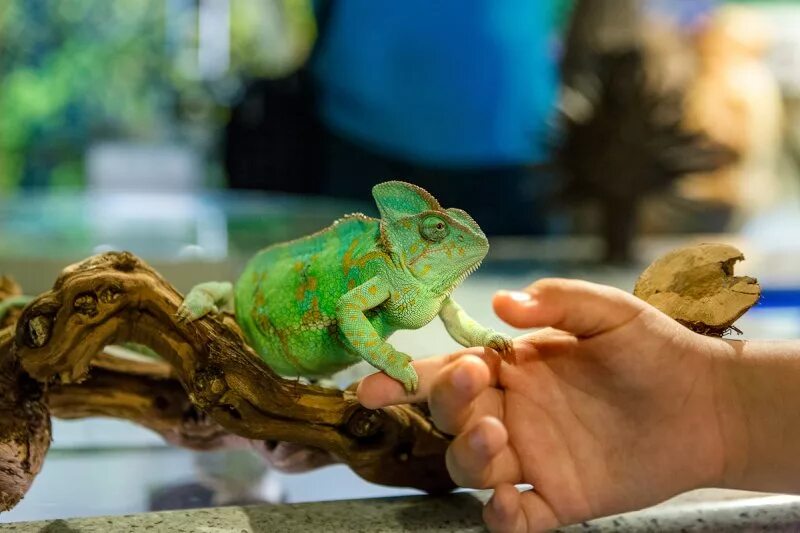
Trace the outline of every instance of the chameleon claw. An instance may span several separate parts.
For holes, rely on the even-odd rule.
[[[484,346],[498,353],[504,361],[510,364],[516,364],[516,358],[514,349],[513,340],[510,336],[497,332],[492,332]]]
[[[514,366],[517,362],[516,355],[513,345],[507,349],[500,352],[501,358],[507,363]]]
[[[410,371],[408,378],[403,380],[402,384],[406,393],[410,395],[416,393],[419,387],[419,379],[417,374],[413,367],[409,366]]]
[[[197,317],[186,305],[182,305],[178,309],[175,315],[179,323],[190,322],[195,320],[200,317]]]

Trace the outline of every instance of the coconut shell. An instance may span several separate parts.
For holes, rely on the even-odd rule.
[[[744,259],[744,255],[735,247],[724,244],[700,244],[674,250],[651,264],[640,276],[634,288],[634,294],[691,329],[701,333],[720,336],[733,326],[734,322],[759,301],[761,289],[756,279],[746,276],[734,276],[734,263]]]

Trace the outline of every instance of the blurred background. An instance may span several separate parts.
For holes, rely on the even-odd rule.
[[[126,249],[142,256],[182,291],[207,280],[235,279],[246,260],[262,246],[314,232],[348,211],[376,212],[369,196],[372,184],[400,178],[427,188],[446,206],[465,208],[488,233],[493,247],[483,267],[458,290],[457,299],[482,323],[509,332],[491,313],[489,297],[496,288],[521,286],[544,275],[580,277],[629,289],[645,265],[663,252],[685,243],[719,241],[738,245],[748,258],[739,270],[758,277],[764,288],[764,300],[738,324],[747,337],[788,338],[800,336],[800,107],[800,3],[795,1],[649,0],[287,0],[0,0],[0,272],[13,276],[30,295],[48,289],[63,266],[102,251]],[[411,493],[367,484],[339,465],[295,476],[275,472],[249,452],[196,453],[170,448],[144,429],[110,419],[55,422],[53,448],[28,497],[0,521],[107,514],[258,501],[303,501]],[[398,348],[421,357],[456,348],[438,323],[393,337]],[[370,370],[360,367],[338,377],[343,385]]]

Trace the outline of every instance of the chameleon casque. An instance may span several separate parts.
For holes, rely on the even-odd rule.
[[[512,352],[512,338],[482,326],[468,316],[450,296],[453,289],[478,267],[489,250],[488,240],[475,221],[462,209],[443,209],[432,195],[417,186],[398,181],[377,184],[372,191],[380,213],[380,220],[360,214],[348,215],[317,233],[296,240],[267,247],[251,259],[234,287],[229,282],[210,282],[197,285],[189,292],[177,313],[180,320],[194,320],[210,312],[235,308],[235,317],[250,344],[273,370],[285,376],[326,377],[363,359],[403,384],[408,392],[417,390],[419,380],[408,355],[398,351],[385,340],[396,330],[421,328],[439,315],[452,338],[464,346],[486,346],[503,354]]]

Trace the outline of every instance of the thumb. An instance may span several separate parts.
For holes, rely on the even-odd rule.
[[[551,327],[566,331],[580,337],[588,337],[602,333],[629,322],[648,306],[636,297],[619,289],[583,281],[563,279],[542,279],[532,284],[522,291],[499,291],[495,296],[493,302],[495,311],[499,317],[511,325],[518,328]]]

